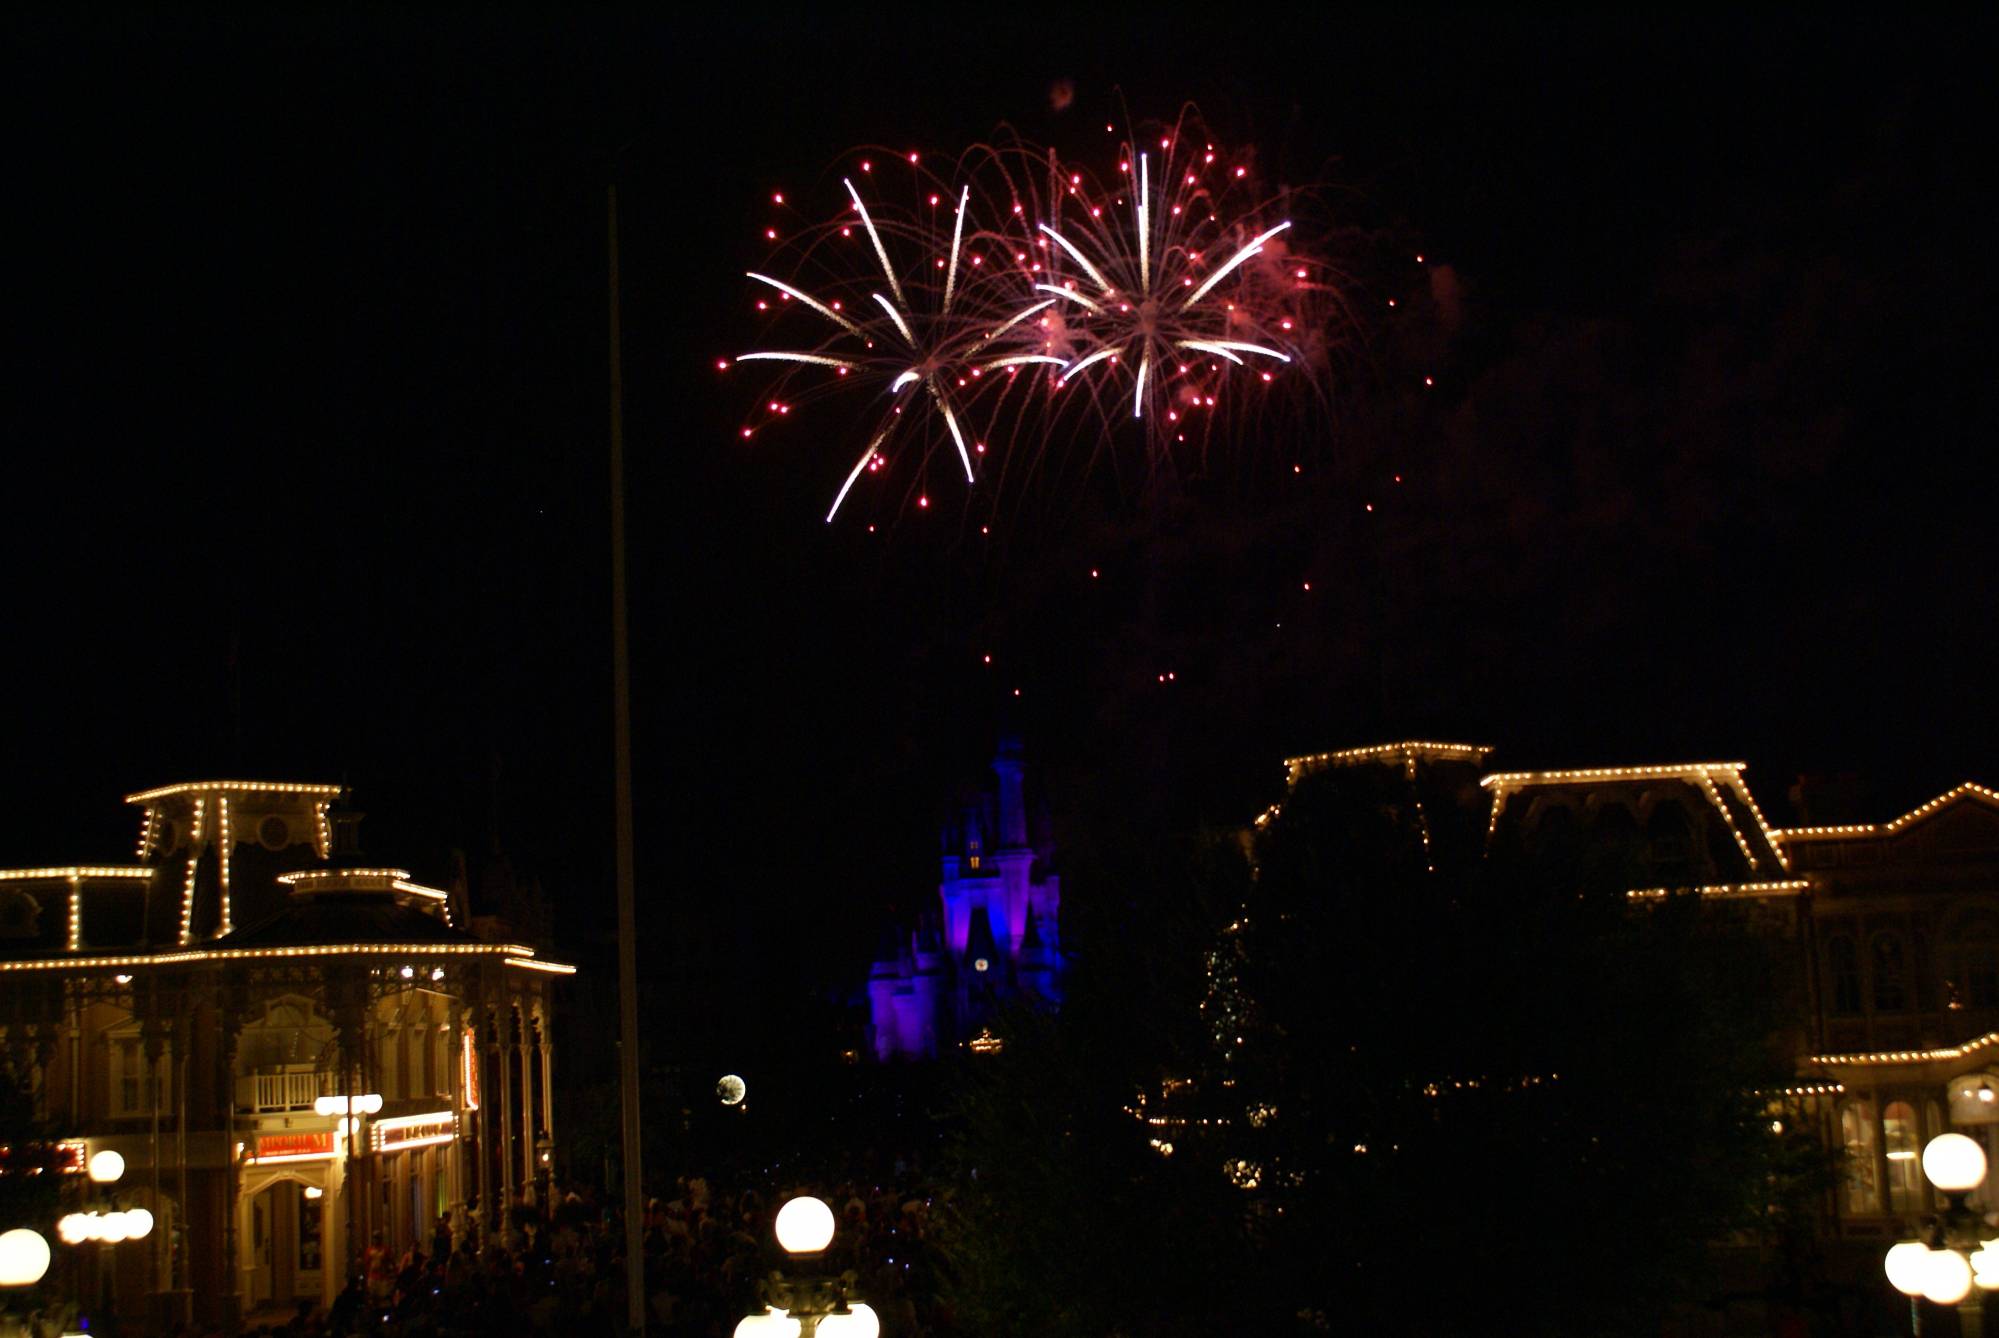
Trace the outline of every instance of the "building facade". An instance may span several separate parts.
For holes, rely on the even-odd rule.
[[[1064,967],[1059,934],[1060,878],[1051,871],[1049,843],[1034,839],[1025,789],[1025,769],[1018,740],[1006,739],[993,760],[986,785],[962,802],[943,828],[938,909],[919,918],[914,930],[898,930],[869,973],[869,1043],[878,1061],[933,1058],[958,1046],[991,1044],[985,1026],[998,1008],[1011,1004],[1052,1007],[1059,1004]]]
[[[1851,1276],[1874,1278],[1884,1246],[1909,1234],[1913,1221],[1944,1206],[1920,1170],[1919,1151],[1932,1137],[1951,1130],[1973,1137],[1999,1167],[1999,791],[1967,781],[1877,822],[1782,827],[1771,824],[1747,783],[1745,763],[1724,761],[1482,774],[1478,783],[1489,799],[1488,840],[1517,842],[1532,852],[1613,853],[1639,880],[1623,892],[1634,903],[1681,895],[1734,903],[1758,932],[1783,946],[1769,988],[1781,998],[1789,1025],[1774,1041],[1790,1058],[1794,1083],[1772,1097],[1773,1117],[1816,1130],[1823,1145],[1841,1151],[1839,1183],[1822,1205],[1826,1232],[1852,1247]],[[1465,744],[1398,744],[1286,760],[1292,781],[1316,766],[1377,762],[1414,767],[1485,755]],[[1999,1194],[1990,1182],[1972,1200],[1983,1211],[1999,1210]]]
[[[572,971],[490,920],[470,918],[465,894],[414,882],[405,870],[364,865],[351,853],[359,815],[344,809],[339,785],[214,780],[169,785],[126,796],[141,818],[134,863],[0,870],[0,1023],[12,1069],[46,1122],[76,1134],[81,1155],[118,1151],[126,1174],[105,1192],[152,1213],[156,1228],[141,1241],[58,1247],[58,1271],[79,1301],[122,1318],[226,1323],[257,1309],[328,1303],[368,1261],[430,1246],[441,1219],[459,1236],[497,1228],[503,1207],[549,1195],[554,1161],[552,987]],[[79,1175],[74,1200],[92,1194]]]

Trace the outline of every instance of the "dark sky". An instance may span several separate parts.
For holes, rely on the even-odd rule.
[[[872,941],[881,908],[925,899],[937,795],[985,750],[1003,714],[1047,763],[1056,816],[1122,809],[1162,823],[1239,818],[1268,796],[1282,754],[1417,733],[1498,743],[1509,766],[1740,757],[1772,809],[1798,772],[1859,772],[1881,815],[1968,776],[1996,782],[1990,601],[1994,116],[1989,19],[1858,24],[1829,19],[1349,18],[1321,7],[1094,18],[1021,7],[972,15],[503,18],[16,16],[2,39],[8,119],[7,636],[0,864],[119,857],[133,834],[117,796],[139,786],[213,772],[349,781],[369,814],[368,853],[441,877],[449,849],[505,849],[541,873],[577,932],[608,922],[609,763],[604,186],[622,189],[641,870],[654,946],[709,971]],[[1063,141],[1122,98],[1138,116],[1171,115],[1184,99],[1290,179],[1323,181],[1364,317],[1336,415],[1241,445],[1245,460],[1313,459],[1312,478],[1283,492],[1258,468],[1160,500],[1123,486],[1030,504],[997,543],[971,541],[975,502],[900,521],[877,539],[820,523],[846,444],[807,432],[748,450],[733,436],[752,391],[711,371],[751,337],[744,283],[773,188],[828,199],[843,151],[866,142],[947,152],[1007,121]]]

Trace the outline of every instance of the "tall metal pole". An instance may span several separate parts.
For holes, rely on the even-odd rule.
[[[644,1276],[635,905],[633,865],[633,821],[630,745],[630,710],[624,509],[621,338],[617,195],[615,185],[607,187],[608,236],[610,435],[616,850],[616,886],[618,907],[623,1186],[628,1327],[635,1334],[644,1332],[646,1315]]]

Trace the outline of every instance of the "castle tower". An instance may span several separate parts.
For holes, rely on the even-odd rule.
[[[934,932],[919,928],[907,953],[884,954],[872,967],[867,987],[876,1055],[879,1059],[930,1057],[942,1046],[960,1043],[995,1004],[1019,1002],[1051,1006],[1059,997],[1061,961],[1056,927],[1060,900],[1059,879],[1044,868],[1048,852],[1036,848],[1025,789],[1025,769],[1020,741],[1010,735],[1001,741],[983,788],[958,806],[944,825],[940,858],[939,909]]]

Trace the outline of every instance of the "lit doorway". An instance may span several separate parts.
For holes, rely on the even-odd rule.
[[[276,1180],[252,1198],[250,1215],[251,1277],[251,1302],[254,1307],[288,1306],[299,1300],[320,1300],[323,1275],[323,1211],[318,1189],[290,1180]]]

